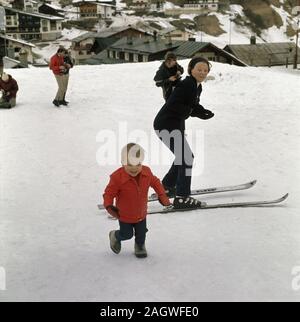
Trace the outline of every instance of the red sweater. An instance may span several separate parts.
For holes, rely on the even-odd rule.
[[[165,205],[169,205],[170,202],[160,181],[157,177],[153,175],[149,167],[143,166],[140,175],[138,184],[135,178],[126,173],[123,167],[120,168],[111,174],[109,183],[107,186],[103,195],[105,208],[110,205],[114,205],[114,199],[116,199],[116,207],[119,209],[120,221],[128,223],[136,223],[145,219],[147,214],[147,204],[149,187],[152,187],[158,195],[161,202]]]
[[[62,75],[62,70],[61,72],[60,66],[64,66],[65,65],[64,61],[64,57],[57,54],[56,54],[52,56],[50,60],[50,64],[49,66],[51,70],[52,70],[55,75]]]
[[[6,100],[10,100],[12,98],[16,98],[16,94],[18,90],[18,85],[15,79],[10,75],[8,75],[9,79],[7,82],[4,82],[0,77],[0,89],[4,90],[4,96]],[[8,95],[6,94],[9,93]]]

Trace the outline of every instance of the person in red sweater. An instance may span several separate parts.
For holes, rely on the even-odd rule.
[[[16,94],[18,90],[18,86],[17,82],[11,75],[4,73],[1,75],[0,82],[0,89],[1,93],[0,104],[0,108],[10,108],[15,106],[16,104]]]
[[[118,169],[110,175],[110,180],[103,195],[104,205],[109,214],[119,220],[119,230],[114,230],[109,232],[110,246],[113,252],[117,254],[121,252],[121,241],[131,239],[135,232],[135,254],[137,258],[147,257],[147,252],[145,247],[145,243],[147,228],[146,222],[148,193],[149,188],[152,187],[158,195],[160,203],[165,206],[170,206],[171,204],[159,179],[153,175],[149,167],[141,165],[144,159],[144,151],[140,145],[133,143],[129,143],[121,151],[122,167]],[[114,206],[114,199],[116,202]]]
[[[53,100],[53,104],[58,107],[61,105],[67,106],[68,103],[65,100],[65,96],[67,89],[68,83],[66,79],[65,74],[66,70],[70,69],[71,67],[72,66],[64,61],[65,51],[66,51],[64,48],[60,47],[57,51],[57,53],[51,57],[49,66],[53,73],[56,79],[58,86],[58,90],[55,99]]]

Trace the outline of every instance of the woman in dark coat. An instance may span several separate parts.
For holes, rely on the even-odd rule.
[[[210,70],[211,65],[205,58],[199,57],[195,57],[190,62],[188,66],[188,76],[181,82],[177,85],[169,98],[158,113],[154,121],[154,128],[158,136],[162,141],[172,152],[176,157],[170,169],[163,179],[162,182],[166,190],[170,196],[176,196],[173,203],[174,207],[179,208],[193,208],[201,207],[201,202],[194,198],[190,197],[191,187],[191,175],[194,156],[184,135],[185,127],[185,120],[191,116],[206,120],[212,118],[214,114],[199,104],[202,88],[201,84],[205,79]]]

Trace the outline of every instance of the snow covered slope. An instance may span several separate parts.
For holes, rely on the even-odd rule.
[[[204,149],[199,148],[199,141],[191,143],[196,155],[195,165],[204,168],[193,177],[193,188],[239,183],[258,178],[257,186],[248,191],[203,197],[207,202],[249,200],[278,197],[289,191],[290,196],[283,206],[264,208],[224,209],[149,216],[147,244],[149,257],[141,261],[133,256],[133,240],[123,243],[120,255],[113,254],[109,248],[108,231],[117,228],[117,222],[110,220],[95,207],[100,201],[110,173],[118,167],[118,163],[100,166],[96,160],[97,153],[103,144],[105,129],[114,131],[111,136],[126,126],[128,135],[135,136],[144,134],[140,141],[145,148],[154,173],[161,178],[168,168],[167,164],[156,164],[150,157],[160,150],[165,157],[169,153],[153,135],[153,145],[147,140],[152,132],[153,119],[163,103],[161,89],[154,87],[153,76],[160,62],[134,64],[91,66],[77,66],[71,70],[68,98],[71,108],[56,109],[51,103],[56,91],[56,82],[49,69],[33,68],[7,71],[19,81],[18,107],[11,110],[0,110],[1,133],[0,138],[1,179],[0,266],[5,268],[7,279],[6,291],[0,291],[0,301],[17,300],[168,301],[233,300],[300,300],[300,292],[292,289],[292,268],[300,265],[300,224],[298,196],[300,192],[300,150],[299,71],[281,69],[245,68],[214,63],[211,74],[215,78],[203,84],[202,105],[214,111],[215,117],[207,122],[195,118],[187,121],[187,129],[203,130]],[[126,140],[123,135],[111,147],[111,151],[119,153],[119,140]],[[181,61],[186,70],[188,61]]]

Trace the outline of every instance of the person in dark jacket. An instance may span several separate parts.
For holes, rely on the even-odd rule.
[[[10,108],[15,106],[16,104],[16,95],[18,90],[18,86],[17,82],[11,75],[4,73],[1,75],[0,82],[0,89],[1,93],[0,104],[0,108]]]
[[[176,86],[170,97],[158,113],[154,121],[154,128],[158,136],[162,141],[172,152],[176,157],[169,171],[161,181],[170,197],[175,196],[173,204],[175,208],[193,208],[201,207],[202,203],[196,199],[190,197],[191,185],[191,174],[194,156],[184,135],[185,127],[185,120],[191,116],[206,120],[212,118],[214,114],[199,104],[202,88],[201,84],[205,79],[210,70],[211,66],[209,62],[204,58],[200,57],[195,57],[189,62],[188,69],[188,76]]]
[[[162,87],[164,100],[167,101],[177,83],[180,81],[181,75],[182,75],[184,71],[183,67],[178,64],[176,55],[172,52],[167,52],[165,56],[165,60],[161,65],[155,75],[154,80],[156,82],[156,86],[161,87]]]

